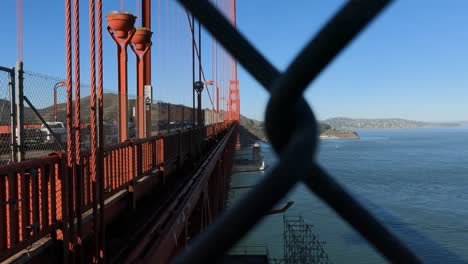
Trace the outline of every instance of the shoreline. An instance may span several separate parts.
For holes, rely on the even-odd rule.
[[[350,130],[338,130],[332,129],[330,130],[325,131],[321,133],[320,132],[319,138],[322,139],[326,140],[329,139],[360,139],[360,138],[357,132]]]
[[[361,130],[396,130],[413,129],[444,129],[444,128],[448,129],[467,128],[468,126],[443,126],[437,127],[433,126],[435,127],[407,127],[389,128],[354,128],[352,129]]]
[[[346,137],[330,136],[321,136],[323,135],[319,136],[319,139],[328,140],[335,140],[339,139],[348,140],[360,139],[360,137]]]

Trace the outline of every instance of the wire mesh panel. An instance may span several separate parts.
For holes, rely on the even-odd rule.
[[[9,162],[12,160],[11,147],[11,110],[12,104],[11,100],[13,85],[12,72],[0,69],[0,164],[4,164]]]
[[[24,142],[25,158],[28,159],[47,156],[50,152],[63,150],[66,143],[66,135],[65,122],[66,118],[65,103],[65,96],[64,79],[26,71],[23,74],[24,79],[23,83],[24,105]],[[50,129],[45,126],[49,125]]]

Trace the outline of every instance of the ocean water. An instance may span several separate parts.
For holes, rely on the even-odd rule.
[[[440,128],[385,130],[358,130],[361,140],[321,140],[317,160],[324,167],[390,229],[409,245],[425,263],[468,263],[468,127],[461,128]],[[329,256],[334,263],[383,263],[387,262],[363,238],[341,219],[319,199],[300,184],[283,201],[291,200],[295,202],[286,214],[291,215],[301,215],[307,223],[312,224],[316,235],[325,242],[324,247]],[[281,258],[283,254],[283,215],[266,216],[237,246],[267,246],[271,257]],[[232,178],[232,186],[243,186],[253,184],[263,176],[264,172],[234,174]],[[262,143],[262,149],[266,163],[273,164],[276,158],[270,146]],[[248,189],[233,191],[233,201],[239,199]]]

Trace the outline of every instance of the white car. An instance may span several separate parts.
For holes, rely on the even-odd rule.
[[[67,138],[66,132],[66,128],[63,122],[46,122],[47,124],[61,142],[66,142]],[[40,130],[46,133],[46,143],[51,143],[55,142],[55,139],[50,130],[43,124],[42,123]]]

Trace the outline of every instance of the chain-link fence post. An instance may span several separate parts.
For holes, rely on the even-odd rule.
[[[23,90],[23,65],[22,61],[17,61],[15,69],[15,99],[16,109],[15,113],[16,117],[16,131],[15,136],[16,134],[17,157],[18,162],[23,160],[25,151],[24,147],[24,113]]]
[[[10,72],[9,70],[9,86],[8,84],[10,95],[9,99],[10,101],[10,138],[11,158],[11,162],[16,162],[17,158],[17,146],[15,137],[16,129],[16,121],[15,116],[16,118],[15,99],[15,72],[12,68]]]

